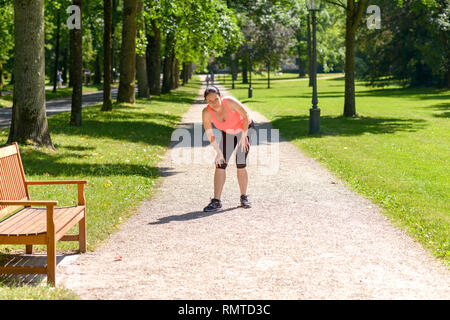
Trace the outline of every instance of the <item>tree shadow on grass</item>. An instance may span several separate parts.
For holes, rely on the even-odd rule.
[[[82,178],[86,176],[94,176],[98,177],[105,176],[139,176],[151,178],[162,176],[170,176],[178,173],[171,168],[163,167],[158,167],[140,164],[118,163],[111,164],[109,163],[78,163],[67,161],[68,156],[78,158],[84,154],[74,153],[48,154],[35,149],[33,152],[22,155],[22,159],[26,175],[47,176],[62,178],[63,177],[78,177]]]
[[[441,93],[449,91],[444,89],[430,88],[385,88],[383,89],[374,89],[361,91],[356,93],[357,97],[371,96],[384,97],[406,97],[408,96],[415,99],[424,100],[436,99],[437,100],[450,100],[450,94],[443,94]]]
[[[289,141],[294,139],[315,137],[319,138],[323,136],[355,136],[367,133],[376,134],[389,134],[401,131],[417,131],[423,129],[426,124],[426,120],[390,118],[382,118],[362,117],[348,118],[341,116],[321,116],[321,129],[320,133],[313,135],[308,135],[309,125],[309,116],[284,116],[279,117],[272,121],[273,126],[280,129],[283,138]]]
[[[445,103],[441,103],[434,105],[428,107],[431,108],[435,110],[441,111],[443,112],[437,113],[433,113],[434,118],[435,117],[442,118],[449,118],[450,116],[450,103],[448,102],[443,102]]]
[[[169,142],[167,138],[171,136],[173,129],[172,125],[175,125],[180,119],[180,117],[159,113],[155,113],[147,114],[129,111],[122,114],[117,112],[110,118],[104,115],[98,117],[95,112],[84,118],[82,127],[72,127],[68,126],[69,114],[64,114],[58,115],[49,119],[49,126],[52,133],[77,136],[88,136],[101,139],[106,138],[122,141],[127,141],[135,143],[141,142],[152,145],[167,146]],[[163,120],[170,123],[170,125],[162,124],[155,122]]]

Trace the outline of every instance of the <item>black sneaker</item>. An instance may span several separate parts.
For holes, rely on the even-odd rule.
[[[241,195],[240,200],[241,206],[245,208],[251,208],[251,202],[249,202],[247,195]]]
[[[209,212],[220,211],[222,207],[222,205],[221,200],[220,200],[213,198],[209,204],[202,210],[205,212]]]

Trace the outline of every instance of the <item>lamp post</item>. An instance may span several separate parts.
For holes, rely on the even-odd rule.
[[[320,11],[320,0],[307,0],[308,9],[311,13],[312,21],[312,35],[313,39],[312,44],[313,48],[312,53],[312,75],[313,85],[312,108],[310,109],[309,128],[309,134],[313,134],[320,131],[320,110],[317,105],[318,104],[317,89],[317,67],[316,44],[316,26],[317,22],[316,17],[316,11]]]
[[[235,89],[234,80],[235,77],[234,72],[235,55],[235,53],[232,53],[231,56],[231,69],[232,85],[232,89]]]
[[[252,60],[250,56],[250,60],[249,77],[249,83],[248,94],[248,98],[252,98],[253,94],[252,83]]]

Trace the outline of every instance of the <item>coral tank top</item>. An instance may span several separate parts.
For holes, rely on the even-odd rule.
[[[208,110],[211,116],[212,121],[216,128],[229,134],[237,134],[243,130],[244,118],[237,111],[232,113],[229,108],[225,99],[221,99],[224,105],[227,113],[227,118],[225,121],[221,121],[217,120],[208,104]],[[249,118],[249,124],[252,122]]]

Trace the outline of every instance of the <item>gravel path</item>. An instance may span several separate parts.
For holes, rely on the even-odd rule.
[[[219,213],[203,213],[202,209],[213,195],[213,168],[211,155],[206,163],[178,163],[173,156],[183,151],[205,156],[213,154],[212,148],[199,145],[192,148],[170,148],[160,166],[172,169],[172,174],[164,177],[154,198],[143,203],[136,214],[121,225],[120,229],[96,251],[80,255],[74,262],[58,264],[57,283],[75,291],[82,299],[450,299],[450,274],[444,266],[402,231],[394,227],[372,203],[350,191],[321,165],[304,155],[289,142],[282,140],[278,143],[260,144],[251,146],[248,170],[250,179],[248,194],[254,206],[250,209],[238,208],[239,193],[234,162],[227,167],[227,179],[223,193],[224,210]],[[201,127],[201,111],[204,106],[200,95],[199,100],[184,116],[180,128],[195,130]],[[259,129],[270,129],[269,121],[256,111],[251,113]]]

